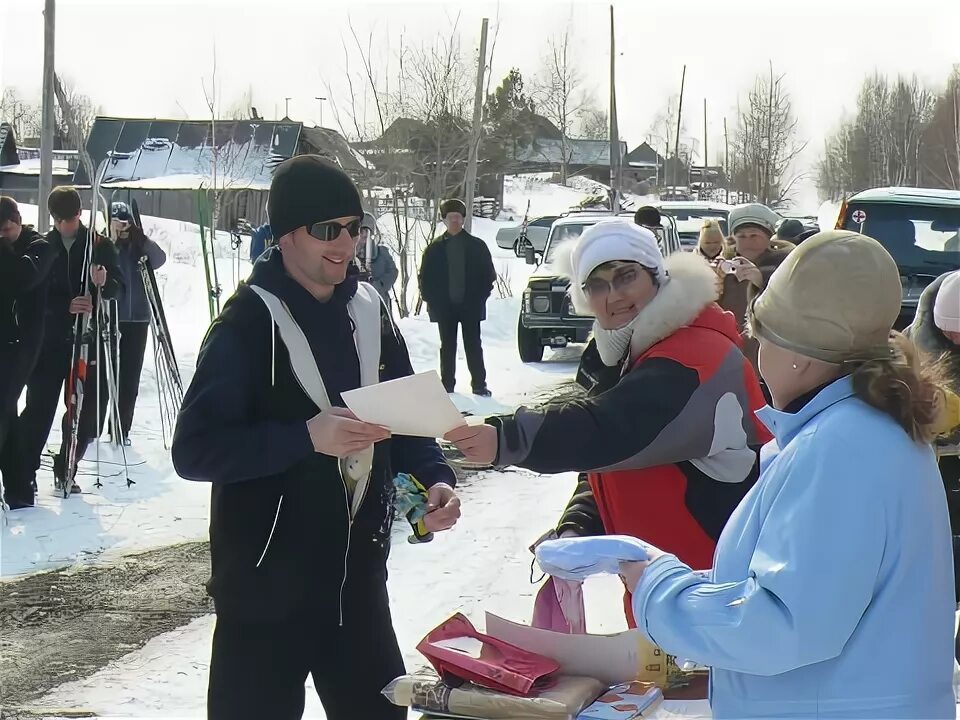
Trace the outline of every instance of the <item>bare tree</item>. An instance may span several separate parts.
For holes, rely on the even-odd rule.
[[[100,109],[96,107],[88,96],[77,91],[71,82],[63,80],[60,76],[54,74],[54,89],[57,100],[59,116],[64,126],[71,145],[76,148],[80,159],[88,178],[96,178],[96,171],[91,158],[86,148],[86,142]]]
[[[609,115],[606,111],[596,107],[586,107],[582,112],[580,118],[580,129],[579,133],[582,138],[593,140],[607,140],[610,132]]]
[[[936,102],[933,115],[929,124],[921,153],[924,173],[929,183],[943,188],[960,190],[960,65],[956,65],[952,70],[945,89]]]
[[[210,154],[210,186],[206,194],[209,199],[211,238],[215,238],[215,230],[220,227],[220,219],[237,199],[237,190],[247,186],[250,179],[246,161],[249,150],[249,138],[235,137],[235,131],[237,127],[236,118],[232,118],[222,121],[222,106],[220,90],[218,83],[218,67],[216,47],[214,45],[211,72],[209,81],[205,78],[200,79],[211,122],[210,135],[208,139]],[[232,226],[234,218],[228,218],[227,227]]]
[[[383,234],[388,246],[397,256],[400,275],[398,306],[402,317],[410,314],[409,283],[417,276],[417,265],[423,246],[437,233],[438,217],[435,209],[442,199],[458,192],[462,186],[469,149],[470,125],[468,117],[473,94],[455,22],[450,33],[432,44],[412,47],[400,40],[401,50],[396,56],[378,59],[373,56],[375,45],[372,32],[363,43],[351,24],[352,48],[343,40],[347,97],[339,100],[329,83],[327,88],[335,120],[344,134],[362,142],[366,156],[377,166],[379,185],[387,189],[387,200],[394,224]],[[352,72],[350,68],[351,51],[360,57],[360,72]]]
[[[39,103],[33,103],[26,100],[20,95],[16,88],[6,86],[0,98],[0,119],[10,124],[18,138],[23,138],[29,136],[39,136],[40,118],[41,111]]]
[[[871,187],[917,185],[930,181],[928,175],[933,176],[935,183],[950,186],[951,178],[942,176],[943,164],[937,163],[945,146],[935,130],[943,101],[921,83],[917,77],[890,79],[877,73],[865,79],[858,96],[856,115],[843,121],[837,131],[826,141],[823,155],[818,166],[817,183],[821,196],[828,198],[838,198],[842,195]]]
[[[246,120],[252,118],[253,108],[253,92],[252,85],[248,85],[245,91],[227,105],[227,109],[223,113],[222,119],[231,120]]]
[[[587,99],[583,89],[583,78],[574,55],[572,45],[571,28],[569,23],[563,33],[548,40],[548,50],[539,76],[535,85],[534,97],[540,112],[557,127],[561,135],[560,184],[566,184],[571,155],[569,139],[576,121],[585,106]]]
[[[775,208],[780,206],[790,197],[793,187],[804,175],[791,172],[795,161],[807,144],[797,140],[798,121],[792,107],[792,100],[784,82],[784,75],[776,75],[770,62],[769,72],[758,76],[744,106],[738,109],[738,121],[733,140],[733,156],[737,161],[733,169],[733,179],[735,187],[753,197],[759,202]]]

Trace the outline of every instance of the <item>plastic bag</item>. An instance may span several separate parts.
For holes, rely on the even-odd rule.
[[[580,583],[549,577],[536,596],[531,626],[536,628],[569,634],[586,634],[585,614],[582,587]]]
[[[527,698],[522,698],[482,688],[469,683],[455,689],[444,683],[431,671],[423,671],[412,675],[403,676],[390,683],[383,691],[383,695],[394,705],[428,713],[480,717],[490,720],[574,720],[582,709],[589,705],[605,691],[606,685],[592,678],[559,676],[554,686]]]
[[[457,678],[508,694],[526,696],[536,690],[548,687],[560,667],[556,661],[516,647],[507,643],[480,633],[462,614],[457,614],[428,634],[417,646],[417,650],[428,659],[443,679]]]
[[[592,575],[601,574],[619,575],[619,563],[626,561],[647,561],[649,557],[647,553],[648,544],[636,538],[623,535],[608,535],[592,537],[571,537],[545,541],[536,547],[536,558],[542,570],[551,576],[566,580],[581,581]]]

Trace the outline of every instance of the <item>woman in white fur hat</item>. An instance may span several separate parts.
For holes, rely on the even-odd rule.
[[[470,461],[518,466],[545,473],[587,472],[558,528],[565,535],[629,534],[668,548],[696,568],[711,566],[716,541],[733,509],[758,477],[757,450],[771,436],[752,414],[764,404],[756,374],[740,350],[740,338],[733,315],[718,308],[716,275],[702,256],[680,252],[664,260],[652,232],[627,221],[612,219],[590,227],[562,253],[576,310],[595,315],[594,336],[604,365],[620,369],[619,380],[610,388],[586,399],[539,409],[522,408],[510,416],[488,418],[487,424],[459,429],[448,436]]]

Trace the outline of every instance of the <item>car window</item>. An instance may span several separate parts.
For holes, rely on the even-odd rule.
[[[548,264],[556,261],[556,250],[563,244],[576,240],[583,233],[585,229],[596,223],[582,223],[572,224],[555,225],[551,232],[544,262]]]
[[[960,267],[960,207],[858,203],[854,202],[848,207],[843,227],[870,236],[882,243],[901,267],[939,273]]]
[[[557,218],[553,217],[542,217],[529,223],[529,226],[538,227],[544,227],[549,228]]]

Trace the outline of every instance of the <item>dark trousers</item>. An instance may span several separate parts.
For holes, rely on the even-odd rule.
[[[27,384],[26,405],[17,422],[17,435],[20,445],[20,466],[21,482],[27,484],[34,482],[58,407],[64,399],[65,385],[70,369],[72,347],[69,342],[46,343],[41,349],[39,357]],[[96,436],[98,427],[102,428],[109,399],[109,391],[106,380],[106,362],[97,363],[96,346],[92,341],[89,348],[88,366],[79,426],[76,459],[82,458],[88,445]],[[68,414],[64,412],[62,421],[63,441],[55,463],[62,468],[70,435]],[[99,382],[101,386],[99,409],[97,401]]]
[[[456,383],[456,366],[458,343],[458,328],[462,328],[463,342],[473,389],[480,389],[486,386],[486,373],[483,355],[480,321],[456,316],[442,319],[438,323],[441,344],[440,351],[441,378],[448,391],[452,391]]]
[[[329,720],[405,720],[407,709],[395,707],[381,695],[381,689],[405,671],[393,628],[385,584],[362,597],[358,594],[344,601],[345,627],[337,627],[335,619],[311,614],[286,620],[265,620],[255,623],[218,616],[214,633],[208,691],[208,720],[300,720],[305,706],[305,679],[310,674]]]
[[[19,470],[19,451],[20,447],[17,418],[18,403],[30,371],[27,359],[23,357],[22,345],[14,344],[0,346],[0,474],[2,478],[5,496],[9,500],[16,498],[32,497],[33,491],[29,482],[25,482],[22,474]]]
[[[123,438],[127,438],[131,429],[138,395],[149,327],[149,323],[128,322],[119,324],[120,337],[119,350],[118,404]]]

